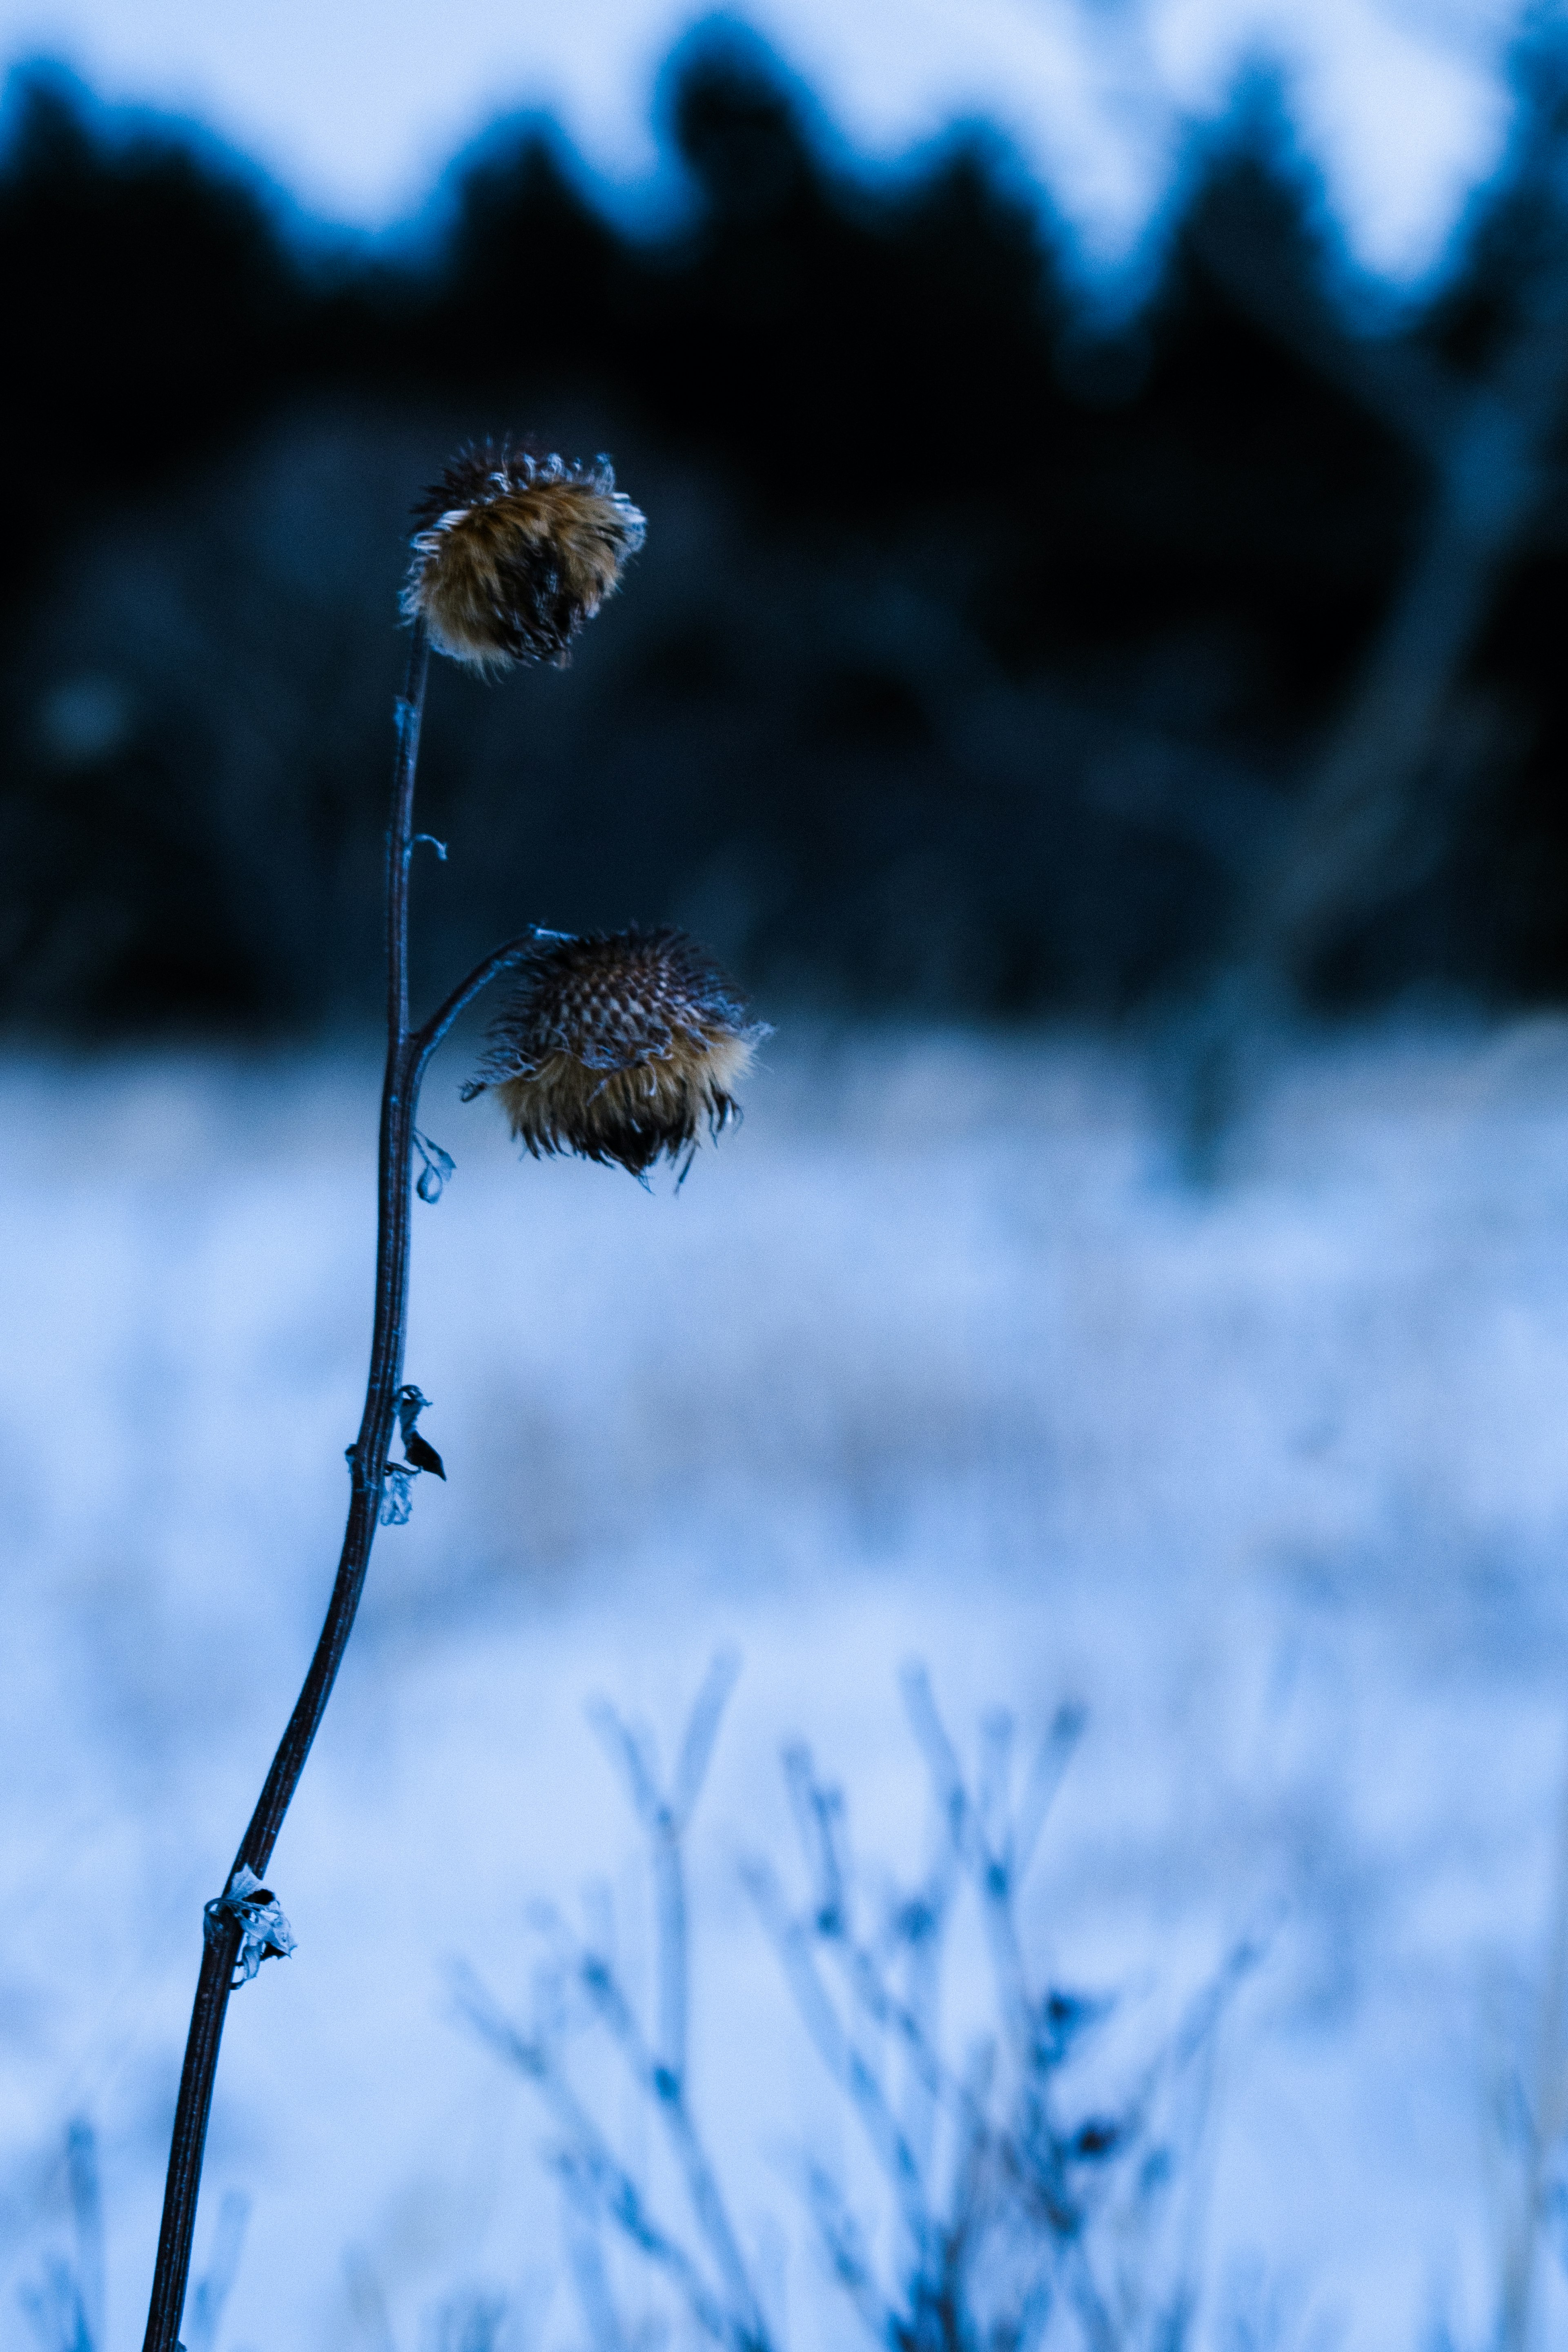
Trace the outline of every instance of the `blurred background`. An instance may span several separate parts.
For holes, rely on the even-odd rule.
[[[552,1895],[611,1939],[650,1999],[651,1955],[633,1811],[582,1715],[605,1692],[669,1757],[711,1653],[744,1661],[693,1832],[694,2092],[780,2348],[854,2340],[845,2257],[802,2190],[803,2149],[874,2217],[879,2187],[828,2070],[820,2084],[738,1865],[793,1836],[778,1751],[811,1742],[866,1831],[867,1902],[906,1921],[888,1889],[942,1843],[930,1775],[899,1711],[912,1657],[967,1759],[988,1708],[1047,1740],[1064,1701],[1087,1710],[1040,1863],[1017,1900],[1032,1984],[1114,1998],[1126,2045],[1070,2035],[1050,2059],[1126,2119],[1121,2171],[1083,2188],[1111,2335],[1057,2283],[1014,2332],[963,2343],[1262,2348],[1545,2345],[1566,2321],[1568,19],[1478,1],[1367,0],[1310,24],[1242,0],[867,6],[844,21],[809,0],[704,19],[635,4],[371,18],[118,1],[0,10],[0,256],[7,291],[12,569],[0,576],[0,1098],[11,1460],[5,1525],[0,2290],[62,2352],[136,2340],[203,1897],[215,1890],[289,1704],[328,1588],[369,1307],[384,778],[402,657],[396,602],[413,500],[458,445],[522,433],[570,455],[610,454],[650,520],[626,587],[560,673],[433,679],[421,819],[450,855],[416,876],[416,978],[424,997],[521,925],[677,920],[713,949],[775,1026],[740,1134],[705,1154],[678,1202],[600,1170],[520,1169],[438,1067],[424,1115],[459,1172],[437,1212],[418,1211],[411,1370],[453,1474],[379,1547],[361,1633],[276,1867],[300,1955],[239,1998],[213,2126],[214,2216],[247,2200],[222,2323],[187,2324],[191,2350],[347,2346],[484,2352],[651,2341],[658,2285],[597,2216],[617,2317],[587,2285],[580,2200],[561,2236],[559,2124],[456,2019],[444,1971],[456,1958],[526,2011],[531,1901]],[[1261,1953],[1203,2042],[1205,2089],[1173,2124],[1135,2087],[1242,1944]],[[591,2101],[655,2189],[653,2123],[611,2072]],[[955,2050],[984,2028],[984,1973],[961,1940]],[[896,2287],[896,2219],[867,2221]]]
[[[1110,12],[1080,33],[1152,143],[1143,222],[1076,229],[1002,131],[962,123],[882,168],[854,153],[813,92],[742,26],[701,26],[682,37],[648,97],[660,163],[643,200],[600,182],[548,119],[513,115],[459,156],[411,219],[373,236],[312,222],[211,136],[101,102],[58,68],[20,65],[7,86],[0,235],[19,331],[6,383],[15,463],[2,700],[6,741],[0,1006],[31,1034],[180,1028],[293,1034],[374,1017],[378,776],[400,649],[389,627],[410,503],[442,453],[473,433],[526,431],[580,454],[607,448],[656,523],[638,585],[563,678],[442,688],[424,803],[436,831],[486,846],[429,891],[420,935],[442,971],[530,910],[563,927],[661,917],[689,922],[771,1000],[909,1015],[1113,1018],[1198,997],[1238,959],[1323,1009],[1409,999],[1550,1003],[1565,981],[1557,641],[1563,581],[1563,44],[1550,27],[1498,58],[1489,175],[1456,193],[1467,121],[1443,173],[1418,151],[1428,93],[1405,60],[1387,61],[1384,178],[1346,223],[1297,123],[1291,78],[1254,61],[1219,120],[1169,128],[1131,16]],[[1406,278],[1371,274],[1349,227],[1394,247]],[[343,141],[376,94],[342,97]]]

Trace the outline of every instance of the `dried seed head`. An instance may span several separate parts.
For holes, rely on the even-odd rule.
[[[622,1166],[639,1177],[663,1155],[693,1151],[705,1124],[715,1138],[739,1113],[733,1092],[768,1026],[749,1021],[745,1008],[695,945],[677,929],[662,929],[542,942],[523,968],[521,984],[493,1026],[488,1053],[464,1097],[493,1088],[515,1135],[536,1158],[564,1151]]]
[[[573,635],[616,587],[622,567],[645,541],[646,519],[615,487],[614,470],[605,457],[586,467],[487,443],[458,457],[416,509],[419,530],[401,606],[407,619],[423,619],[437,650],[481,668],[563,657]]]

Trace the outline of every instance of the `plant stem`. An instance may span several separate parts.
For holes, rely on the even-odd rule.
[[[359,1434],[350,1454],[352,1497],[338,1571],[317,1650],[230,1872],[246,1865],[262,1879],[327,1705],[356,1615],[379,1517],[405,1339],[413,1137],[419,1081],[428,1056],[465,1003],[528,945],[526,938],[489,958],[419,1033],[410,1034],[408,1005],[408,909],[416,771],[430,649],[425,628],[416,621],[399,703],[386,876],[387,1049],[379,1134],[377,1264],[370,1370]],[[207,1911],[204,1917],[205,1947],[176,2105],[156,2266],[143,2352],[175,2352],[190,2265],[193,2230],[218,2053],[240,1937],[239,1924],[229,1913]]]

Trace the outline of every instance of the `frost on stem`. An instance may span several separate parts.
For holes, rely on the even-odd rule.
[[[482,670],[542,660],[563,661],[575,632],[616,588],[625,563],[644,543],[646,519],[616,487],[613,468],[605,457],[585,466],[487,442],[459,454],[419,503],[412,566],[403,596],[403,610],[410,620],[423,620],[437,650]]]
[[[464,1096],[493,1088],[514,1134],[536,1158],[563,1152],[624,1167],[641,1179],[661,1156],[690,1158],[705,1126],[714,1139],[740,1115],[734,1091],[769,1027],[750,1020],[744,1004],[695,944],[678,929],[630,930],[541,942],[521,966],[521,983],[493,1025],[487,1054]]]
[[[412,1480],[414,1472],[401,1465],[388,1464],[385,1473],[384,1493],[379,1513],[379,1524],[384,1527],[399,1527],[408,1524],[412,1515]]]
[[[252,1980],[265,1958],[290,1957],[296,1947],[296,1938],[275,1895],[261,1884],[248,1865],[241,1864],[235,1872],[224,1895],[205,1906],[205,1920],[210,1934],[219,1931],[226,1918],[232,1918],[240,1927],[241,1939],[236,1960],[235,1986]]]

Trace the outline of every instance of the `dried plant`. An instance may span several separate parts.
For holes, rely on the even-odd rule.
[[[515,1135],[536,1157],[567,1150],[600,1161],[616,1161],[640,1177],[659,1157],[694,1150],[705,1123],[715,1137],[738,1113],[733,1093],[766,1026],[752,1022],[716,971],[681,934],[668,929],[542,942],[523,965],[526,978],[492,1028],[489,1052],[465,1097],[493,1087]]]
[[[1024,2352],[1059,2345],[1100,2352],[1180,2352],[1194,2341],[1205,2173],[1199,2157],[1215,2028],[1233,1993],[1261,1956],[1258,1938],[1243,1938],[1109,2107],[1073,2093],[1071,2065],[1113,2004],[1032,1977],[1018,1921],[1018,1892],[1084,1719],[1076,1707],[1059,1709],[1018,1788],[1010,1717],[989,1717],[976,1783],[963,1773],[922,1672],[910,1674],[904,1696],[936,1807],[936,1851],[920,1884],[900,1889],[856,1867],[844,1801],[797,1745],[783,1759],[805,1867],[804,1893],[793,1898],[771,1863],[752,1858],[742,1871],[806,2034],[868,2148],[893,2228],[879,2232],[836,2174],[816,2160],[804,2165],[804,2194],[829,2274],[883,2352]],[[595,1719],[647,1833],[656,1891],[655,2017],[644,2026],[604,1937],[581,1938],[553,1909],[536,1913],[548,1948],[531,2025],[520,2028],[471,1970],[456,1975],[458,2005],[470,2026],[532,2085],[551,2117],[572,2268],[593,2352],[619,2352],[655,2330],[628,2325],[614,2296],[604,2233],[619,2239],[721,2352],[779,2352],[779,2324],[763,2310],[694,2100],[689,2061],[689,1982],[685,1840],[737,1667],[721,1656],[699,1694],[672,1779],[661,1782],[649,1741],[601,1706]],[[605,2032],[658,2123],[684,2192],[688,2228],[668,2218],[569,2077],[568,2037],[584,2021]],[[951,2054],[937,2023],[943,1948],[964,1892],[976,1905],[992,1969],[993,2026],[962,2059]]]
[[[428,1401],[403,1377],[414,1170],[421,1199],[436,1201],[453,1162],[415,1126],[421,1083],[431,1057],[464,1009],[500,974],[523,968],[531,1014],[512,1015],[510,1058],[496,1091],[530,1149],[574,1151],[644,1171],[661,1152],[692,1149],[704,1120],[717,1132],[734,1109],[730,1090],[759,1034],[695,949],[668,931],[582,942],[531,926],[485,958],[417,1028],[411,1022],[408,993],[409,880],[415,849],[414,788],[431,646],[480,669],[563,656],[574,635],[614,590],[646,527],[602,458],[588,467],[489,444],[461,455],[421,503],[404,607],[413,627],[405,684],[398,704],[386,873],[387,1054],[380,1118],[377,1259],[370,1368],[360,1432],[348,1451],[352,1497],[337,1575],[318,1647],[222,1894],[205,1907],[203,1959],[178,2095],[144,2352],[175,2352],[186,2288],[206,2128],[227,2000],[270,1957],[287,1957],[294,1939],[277,1897],[262,1880],[328,1702],[353,1623],[377,1527],[407,1519],[415,1477],[445,1475],[439,1455],[416,1425]],[[527,1063],[527,1042],[555,1019],[547,1057]],[[496,1046],[479,1083],[493,1086]]]
[[[488,444],[459,455],[422,502],[404,606],[406,617],[425,625],[437,650],[483,670],[545,658],[562,661],[576,631],[616,588],[625,561],[644,543],[645,519],[616,488],[613,469],[603,457],[589,468]]]
[[[42,2352],[104,2352],[107,2345],[103,2200],[96,2136],[89,2123],[79,2116],[68,2126],[65,2146],[66,2189],[71,2224],[70,2252],[47,2260],[41,2280],[25,2284],[18,2299]],[[224,2311],[238,2267],[249,2215],[249,2200],[232,2190],[223,2199],[206,2266],[192,2294],[188,2317],[188,2352],[216,2352]]]

